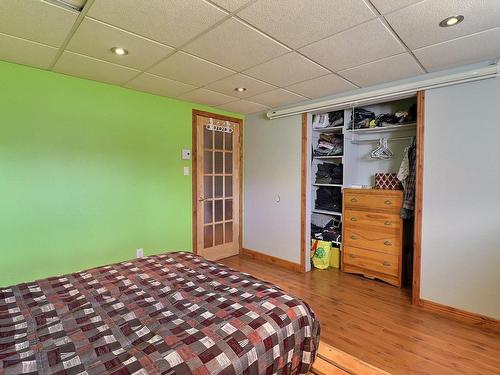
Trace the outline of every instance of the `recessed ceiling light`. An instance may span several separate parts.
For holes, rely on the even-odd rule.
[[[238,87],[234,89],[234,90],[238,92],[242,92],[246,91],[246,88],[242,87]]]
[[[129,52],[125,49],[121,47],[113,47],[109,50],[114,53],[121,56],[129,54],[127,53]]]
[[[462,15],[454,15],[456,16],[451,16],[446,18],[439,23],[439,26],[442,27],[449,27],[454,26],[460,23],[464,20],[464,16]]]

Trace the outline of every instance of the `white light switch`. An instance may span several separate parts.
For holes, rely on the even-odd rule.
[[[182,149],[182,160],[191,160],[191,150],[189,149]]]
[[[184,176],[189,176],[190,172],[190,170],[189,166],[186,166],[183,168]]]

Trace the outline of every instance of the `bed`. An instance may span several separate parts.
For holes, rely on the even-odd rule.
[[[307,373],[315,357],[319,339],[319,322],[306,303],[289,295],[275,286],[190,253],[177,252],[153,256],[0,289],[0,375],[15,374],[196,374],[276,374],[291,375]]]

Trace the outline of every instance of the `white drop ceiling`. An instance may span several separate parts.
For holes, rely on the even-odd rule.
[[[280,106],[453,67],[500,57],[500,0],[191,0],[88,0],[80,12],[64,6],[57,0],[0,0],[0,59],[169,97],[206,104],[241,113],[253,113]],[[437,25],[445,17],[462,14],[466,19],[456,27],[442,28]],[[110,52],[110,47],[121,46],[130,52],[121,57]],[[66,0],[70,4],[81,7],[82,0]],[[235,87],[246,87],[244,92],[235,91]]]

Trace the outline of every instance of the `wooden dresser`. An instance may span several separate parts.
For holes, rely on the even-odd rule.
[[[345,272],[361,274],[369,278],[376,278],[401,288],[402,280],[402,258],[403,225],[400,214],[404,192],[397,190],[363,189],[344,189],[343,203],[344,207],[343,231],[342,238],[344,244],[342,254],[342,267]]]

